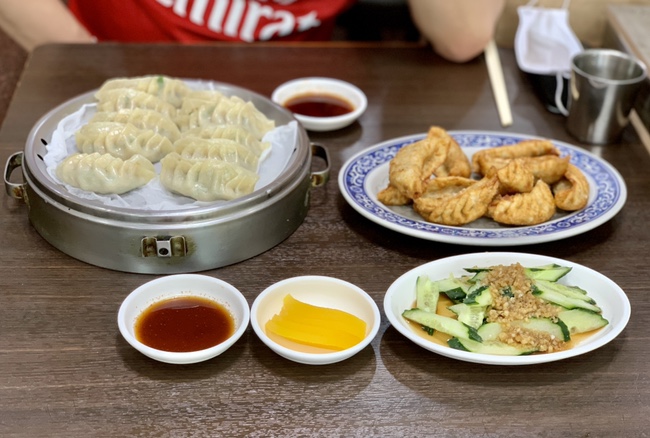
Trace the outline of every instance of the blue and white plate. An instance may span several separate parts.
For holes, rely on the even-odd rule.
[[[517,227],[500,225],[488,218],[483,218],[461,227],[440,225],[428,222],[416,213],[411,206],[386,206],[377,200],[377,194],[388,185],[388,172],[389,162],[400,148],[424,138],[427,134],[418,134],[386,141],[366,149],[347,160],[340,171],[338,179],[340,189],[347,202],[363,216],[389,229],[408,235],[428,240],[450,243],[481,246],[507,246],[533,244],[558,240],[586,232],[599,226],[615,216],[625,204],[627,193],[625,182],[617,170],[603,159],[582,149],[563,142],[553,141],[562,156],[569,155],[571,163],[577,166],[585,175],[590,185],[591,191],[588,204],[584,209],[574,212],[559,211],[551,220],[538,225]],[[520,134],[509,134],[494,132],[464,131],[449,131],[469,158],[480,149],[514,144],[524,140],[541,138]]]

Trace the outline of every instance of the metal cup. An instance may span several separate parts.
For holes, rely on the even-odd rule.
[[[572,60],[567,128],[568,132],[582,142],[593,144],[614,144],[619,138],[623,129],[629,122],[629,115],[640,87],[647,74],[646,66],[639,60],[620,51],[607,49],[590,49],[577,54]]]

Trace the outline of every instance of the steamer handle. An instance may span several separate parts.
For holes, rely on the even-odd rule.
[[[22,167],[23,157],[23,152],[18,152],[11,155],[8,159],[5,167],[4,180],[5,188],[7,195],[16,199],[25,200],[25,183],[18,184],[10,182],[10,177],[14,170]]]
[[[326,168],[322,170],[316,171],[311,173],[311,187],[319,187],[323,186],[328,182],[330,174],[330,161],[328,151],[325,147],[319,144],[311,143],[311,149],[312,157],[318,157],[325,161]]]

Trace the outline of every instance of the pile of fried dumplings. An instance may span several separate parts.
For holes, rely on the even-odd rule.
[[[378,193],[378,200],[388,206],[412,205],[414,210],[428,222],[452,226],[462,226],[485,216],[503,225],[522,226],[536,225],[551,219],[558,209],[566,211],[575,211],[586,207],[589,197],[589,183],[580,169],[570,163],[568,155],[563,158],[550,140],[525,140],[513,145],[482,149],[468,159],[456,141],[442,127],[432,126],[424,139],[402,147],[389,162],[389,185]]]

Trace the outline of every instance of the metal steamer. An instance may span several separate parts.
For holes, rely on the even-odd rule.
[[[311,144],[304,129],[300,125],[296,142],[286,167],[274,181],[246,196],[231,201],[184,210],[157,211],[110,207],[99,202],[84,200],[74,196],[49,176],[42,158],[46,153],[46,146],[61,119],[87,103],[93,102],[93,91],[70,100],[51,111],[40,119],[30,132],[24,152],[18,152],[9,157],[5,169],[5,186],[7,194],[26,203],[30,222],[42,237],[61,251],[82,261],[105,268],[134,273],[165,274],[202,271],[229,265],[258,255],[277,245],[293,233],[303,221],[308,211],[311,188],[324,185],[329,177],[329,156],[322,146]],[[213,83],[216,89],[228,95],[236,95],[251,102],[278,126],[295,120],[291,113],[263,96],[247,90],[226,84]],[[312,156],[320,156],[326,163],[324,170],[311,172]],[[11,183],[11,174],[18,168],[22,169],[23,183]]]

